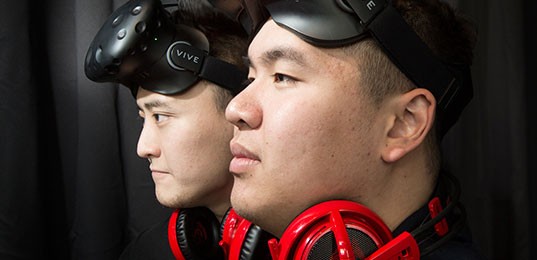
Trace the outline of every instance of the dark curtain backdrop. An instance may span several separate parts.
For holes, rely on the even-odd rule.
[[[126,1],[98,0],[46,0],[42,1],[24,0],[16,1],[0,0],[0,186],[0,259],[117,259],[126,244],[143,229],[167,217],[171,211],[160,206],[156,200],[147,162],[136,156],[136,142],[141,127],[133,97],[124,88],[111,84],[97,84],[86,79],[83,66],[86,50],[94,35],[111,12]]]
[[[125,245],[142,230],[167,217],[171,211],[159,205],[155,198],[147,163],[136,156],[136,144],[141,125],[133,99],[127,90],[114,84],[97,84],[86,79],[83,71],[84,57],[90,41],[109,14],[126,0],[70,0],[18,1],[0,0],[0,259],[117,259]],[[460,121],[443,142],[447,167],[459,177],[463,188],[462,198],[467,207],[469,221],[473,229],[474,236],[482,250],[491,259],[536,259],[537,235],[537,204],[536,147],[537,131],[529,121],[536,116],[536,64],[537,28],[533,19],[537,12],[535,1],[468,0],[453,2],[477,24],[480,36],[476,51],[474,72],[475,97]]]

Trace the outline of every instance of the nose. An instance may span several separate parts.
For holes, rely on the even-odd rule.
[[[259,100],[255,94],[254,83],[252,83],[245,89],[232,99],[228,105],[225,112],[226,119],[230,122],[237,126],[239,130],[252,129],[256,129],[261,125],[262,121],[262,110],[260,105]]]
[[[138,140],[137,149],[137,153],[139,157],[144,158],[151,159],[155,157],[160,157],[160,151],[157,138],[155,131],[152,130],[150,126],[143,126],[140,136]]]

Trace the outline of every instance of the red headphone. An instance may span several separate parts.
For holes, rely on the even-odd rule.
[[[218,244],[220,237],[220,225],[218,220],[214,214],[210,209],[203,207],[195,207],[197,208],[178,209],[173,212],[168,223],[168,240],[170,247],[175,259],[180,260],[213,259],[225,259],[224,253],[222,249]]]
[[[409,233],[405,232],[393,240],[391,232],[377,215],[362,205],[349,201],[337,200],[320,203],[308,209],[294,219],[284,232],[280,240],[271,239],[269,243],[272,259],[282,260],[295,259],[339,259],[343,260],[366,259],[419,259],[420,253],[417,243]]]
[[[220,225],[215,215],[210,209],[203,207],[195,207],[197,208],[178,209],[173,212],[168,223],[168,242],[175,259],[180,260],[224,259],[241,260],[256,260],[271,259],[270,253],[268,247],[268,240],[274,237],[262,230],[257,226],[248,221],[236,214],[234,210],[230,208],[225,215]]]
[[[466,214],[463,207],[459,204],[460,188],[458,181],[452,175],[445,173],[439,176],[446,180],[446,185],[439,186],[437,192],[447,195],[446,207],[443,209],[439,197],[435,197],[428,203],[429,219],[412,231],[406,231],[394,238],[391,231],[376,214],[364,206],[355,202],[342,200],[327,201],[313,206],[303,212],[291,222],[282,235],[280,239],[272,238],[267,241],[272,260],[338,259],[347,260],[353,259],[382,260],[415,260],[433,251],[457,234],[464,226]],[[242,238],[248,224],[239,223],[232,237]],[[452,221],[449,228],[447,220],[448,215]],[[435,234],[435,239],[429,240]]]
[[[258,226],[253,224],[240,216],[231,208],[224,217],[222,224],[222,239],[219,244],[223,248],[228,260],[272,260],[268,246],[268,241],[275,238],[275,237],[263,230]]]
[[[429,202],[429,211],[432,217],[424,225],[410,233],[405,231],[394,239],[390,230],[375,213],[362,205],[351,201],[337,200],[324,202],[313,206],[302,213],[291,222],[279,240],[256,225],[238,215],[233,209],[229,209],[220,225],[211,210],[204,208],[193,208],[174,211],[169,221],[168,230],[168,240],[175,258],[179,260],[210,259],[249,260],[259,259],[276,260],[335,259],[346,260],[357,259],[380,260],[402,259],[410,260],[421,259],[416,236],[433,227],[438,236],[447,241],[452,234],[447,235],[449,230],[445,217],[452,209],[453,201],[443,211],[439,199],[436,197]],[[453,230],[458,230],[462,221],[454,224]]]
[[[376,214],[364,206],[355,202],[342,200],[327,201],[313,206],[296,217],[286,229],[279,240],[252,223],[236,214],[233,209],[228,210],[220,226],[210,210],[202,214],[212,215],[215,222],[208,228],[204,226],[207,218],[197,215],[174,212],[169,227],[169,240],[176,259],[224,259],[237,260],[264,259],[279,260],[336,259],[347,260],[354,259],[381,260],[416,260],[437,248],[457,234],[457,231],[464,227],[465,215],[464,208],[459,205],[460,190],[457,180],[452,176],[446,174],[449,185],[447,206],[443,210],[439,197],[434,197],[428,204],[430,218],[411,232],[406,231],[394,238],[390,230]],[[457,209],[459,215],[449,228],[446,217]],[[199,258],[188,258],[186,252],[197,257],[199,252],[222,252],[211,256],[203,255]],[[435,233],[439,239],[425,245],[420,243]],[[220,240],[215,238],[217,233],[221,234]]]

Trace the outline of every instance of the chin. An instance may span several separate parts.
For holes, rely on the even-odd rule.
[[[162,206],[170,208],[179,208],[175,206],[178,206],[176,205],[175,205],[168,200],[164,198],[163,198],[157,194],[157,197],[156,195],[157,200]]]
[[[247,219],[252,222],[255,214],[251,214],[257,210],[251,206],[248,202],[248,198],[252,198],[249,196],[245,196],[241,194],[237,194],[236,190],[233,190],[230,198],[231,204],[235,212],[245,219]],[[258,207],[258,204],[253,205]]]
[[[163,206],[170,208],[182,208],[182,205],[176,200],[178,199],[174,197],[170,194],[168,194],[164,192],[159,192],[159,191],[157,188],[155,193],[157,201]]]
[[[280,224],[279,213],[274,211],[268,212],[264,212],[263,207],[257,208],[248,207],[243,205],[239,203],[236,208],[235,205],[233,208],[238,215],[254,224],[255,224],[262,228],[263,230],[279,237],[282,233],[279,233],[281,226]]]
[[[234,210],[238,215],[251,222],[262,227],[262,228],[266,228],[267,221],[271,218],[273,218],[280,214],[278,212],[270,211],[265,211],[270,207],[266,207],[264,200],[255,199],[254,200],[255,196],[250,196],[245,193],[238,194],[232,192],[231,199],[231,204]]]

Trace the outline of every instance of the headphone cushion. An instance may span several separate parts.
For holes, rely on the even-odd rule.
[[[178,215],[176,225],[177,240],[181,251],[186,260],[207,259],[224,259],[223,251],[222,250],[218,243],[220,239],[219,231],[220,229],[220,224],[213,212],[207,208],[203,207],[198,207],[194,208],[182,209]]]
[[[219,232],[219,236],[220,240],[222,240],[224,235],[226,224],[227,221],[231,211],[232,211],[232,208],[229,208],[225,213],[222,219],[220,226]]]
[[[250,260],[265,259],[269,260],[272,259],[269,251],[268,240],[274,237],[267,232],[263,230],[257,225],[251,224],[245,237],[241,249],[240,260]]]

